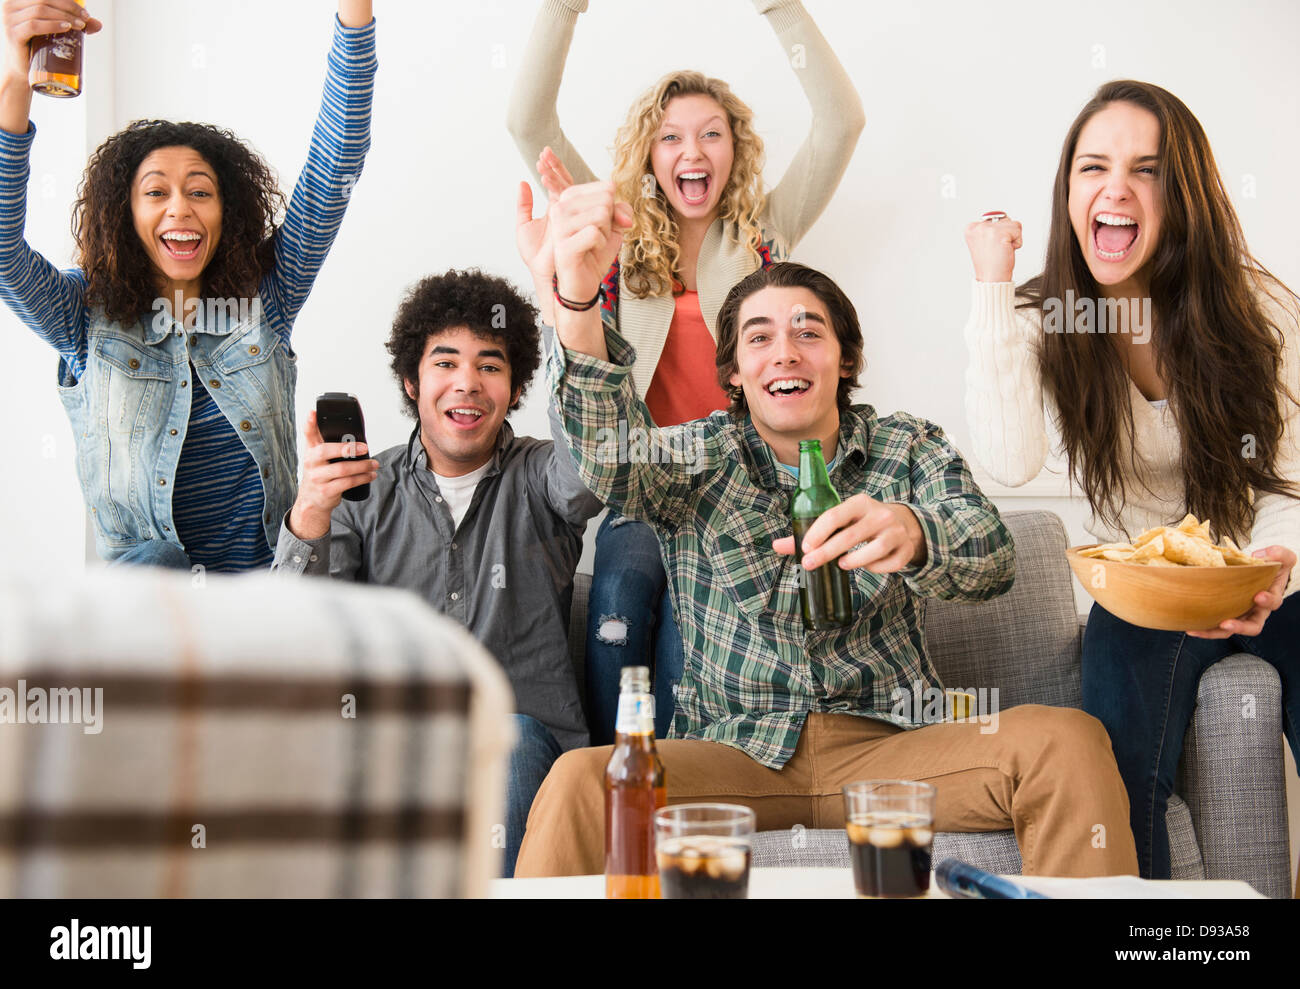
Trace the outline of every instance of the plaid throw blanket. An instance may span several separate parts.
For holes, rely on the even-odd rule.
[[[0,581],[0,897],[233,896],[377,897],[482,895],[499,862],[494,822],[503,820],[504,762],[509,750],[509,686],[491,659],[467,633],[410,594],[329,582],[114,571],[68,586]]]

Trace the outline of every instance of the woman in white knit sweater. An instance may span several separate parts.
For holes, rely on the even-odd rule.
[[[1082,110],[1067,135],[1055,183],[1047,254],[1042,273],[1016,290],[1012,278],[1021,225],[1009,218],[971,223],[966,233],[975,271],[972,313],[964,333],[970,350],[966,403],[974,456],[1000,484],[1023,485],[1043,468],[1049,447],[1048,418],[1057,430],[1072,476],[1092,505],[1091,532],[1102,541],[1126,539],[1192,511],[1261,557],[1282,562],[1280,574],[1248,613],[1210,630],[1177,634],[1132,627],[1094,604],[1083,643],[1083,704],[1106,725],[1130,797],[1131,818],[1143,876],[1168,878],[1170,863],[1165,814],[1201,674],[1218,659],[1245,650],[1273,664],[1282,676],[1286,738],[1300,760],[1300,606],[1295,567],[1300,538],[1300,405],[1300,310],[1295,297],[1251,258],[1201,125],[1177,97],[1151,84],[1122,81],[1105,84]]]

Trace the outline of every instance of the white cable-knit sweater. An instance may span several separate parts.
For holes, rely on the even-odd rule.
[[[1056,417],[1043,393],[1037,346],[1042,335],[1041,318],[1036,310],[1016,310],[1014,283],[985,283],[973,282],[971,315],[964,331],[970,359],[966,380],[966,415],[972,439],[971,454],[995,481],[1013,487],[1029,482],[1042,470],[1049,453],[1048,420]],[[1093,512],[1086,528],[1101,541],[1126,540],[1156,525],[1175,523],[1185,514],[1178,429],[1171,410],[1150,404],[1130,381],[1137,459],[1148,473],[1144,483],[1134,480],[1127,487],[1127,501],[1119,519],[1126,533],[1108,528]],[[1256,519],[1247,550],[1280,544],[1300,555],[1300,499],[1266,493],[1256,498]],[[1283,376],[1292,394],[1300,398],[1300,312],[1293,298],[1261,294],[1261,303],[1285,337]],[[1300,482],[1300,413],[1292,403],[1285,403],[1286,425],[1278,463],[1279,476]],[[1287,594],[1300,590],[1300,568],[1293,570]]]

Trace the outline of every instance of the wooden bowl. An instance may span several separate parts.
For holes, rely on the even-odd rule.
[[[1196,631],[1216,628],[1222,621],[1240,616],[1252,608],[1254,596],[1273,582],[1282,564],[1276,561],[1262,561],[1256,564],[1220,567],[1160,567],[1081,556],[1078,551],[1097,544],[1089,544],[1067,549],[1067,558],[1076,577],[1087,592],[1107,611],[1130,624],[1151,629],[1174,631]]]

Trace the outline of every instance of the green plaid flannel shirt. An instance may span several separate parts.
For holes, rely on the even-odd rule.
[[[1014,580],[1014,549],[1011,536],[938,426],[900,412],[878,419],[871,406],[856,406],[842,415],[832,483],[842,498],[861,492],[881,501],[907,503],[926,534],[927,562],[886,576],[859,569],[852,572],[854,622],[843,630],[807,633],[802,625],[797,563],[772,551],[771,540],[792,533],[787,509],[795,481],[781,468],[751,422],[722,412],[675,427],[656,428],[628,373],[636,352],[616,331],[606,329],[609,363],[563,348],[556,337],[548,361],[550,388],[580,474],[592,493],[625,515],[651,523],[658,536],[686,657],[670,736],[709,740],[737,747],[768,768],[780,769],[792,756],[808,712],[846,713],[913,728],[911,690],[943,687],[924,649],[921,598],[983,600],[1006,592]],[[898,704],[897,687],[909,692],[906,706]]]

